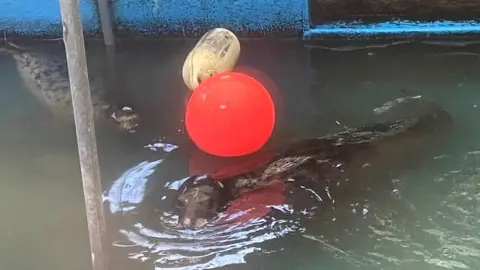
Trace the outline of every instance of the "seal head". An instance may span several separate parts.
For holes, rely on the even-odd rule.
[[[132,133],[136,132],[137,128],[139,124],[140,118],[137,112],[133,108],[132,106],[126,106],[120,105],[122,106],[111,106],[107,109],[110,118],[118,125],[120,129],[125,130],[128,132]]]
[[[225,204],[221,203],[226,201],[224,189],[223,183],[216,181],[209,177],[199,177],[195,176],[188,179],[186,183],[181,189],[180,195],[177,197],[175,206],[179,213],[180,218],[179,223],[182,227],[190,229],[195,228],[200,228],[202,227],[219,212],[220,208]]]

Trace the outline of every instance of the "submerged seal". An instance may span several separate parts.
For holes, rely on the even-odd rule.
[[[175,201],[179,217],[179,225],[188,228],[199,228],[208,222],[220,212],[224,210],[235,200],[246,193],[257,191],[280,183],[298,185],[310,188],[323,198],[322,203],[337,203],[344,198],[351,198],[359,188],[368,184],[367,182],[383,176],[389,177],[391,168],[409,159],[429,136],[451,125],[451,117],[446,111],[432,104],[428,104],[422,114],[399,120],[368,125],[357,128],[349,128],[341,132],[323,137],[299,141],[277,150],[275,155],[267,161],[250,170],[226,176],[204,175],[190,177],[180,189]]]
[[[10,55],[15,59],[18,72],[26,87],[30,90],[40,103],[44,104],[57,118],[64,119],[73,120],[73,110],[67,63],[65,58],[42,52],[29,50],[20,47],[10,42],[6,42],[5,46],[0,49],[0,53],[4,53]],[[96,122],[109,118],[113,120],[121,129],[129,132],[133,132],[138,124],[139,117],[132,107],[128,106],[113,105],[106,101],[106,93],[103,80],[93,72],[89,72],[89,76],[91,96],[94,112],[94,118]]]

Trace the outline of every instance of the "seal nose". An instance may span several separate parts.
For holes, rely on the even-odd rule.
[[[183,218],[182,225],[186,228],[191,228],[192,224],[192,220],[189,218],[185,218],[184,220]]]

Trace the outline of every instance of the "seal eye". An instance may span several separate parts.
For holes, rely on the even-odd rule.
[[[186,201],[184,200],[177,200],[175,207],[179,209],[182,209],[186,207]]]
[[[212,198],[211,197],[208,201],[208,208],[210,209],[214,209],[215,207],[215,200]]]

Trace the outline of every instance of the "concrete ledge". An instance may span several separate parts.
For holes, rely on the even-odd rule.
[[[310,5],[312,24],[317,25],[337,21],[353,21],[360,20],[371,23],[375,22],[388,21],[395,19],[399,20],[418,21],[433,21],[442,20],[453,21],[478,20],[480,13],[480,1],[476,0],[308,0]]]
[[[461,22],[445,21],[422,22],[418,22],[395,20],[386,22],[369,24],[358,21],[356,22],[338,22],[316,26],[304,32],[304,38],[326,37],[330,36],[356,38],[354,37],[383,36],[393,36],[397,37],[422,35],[420,36],[433,35],[471,35],[480,34],[480,21],[465,21]]]

